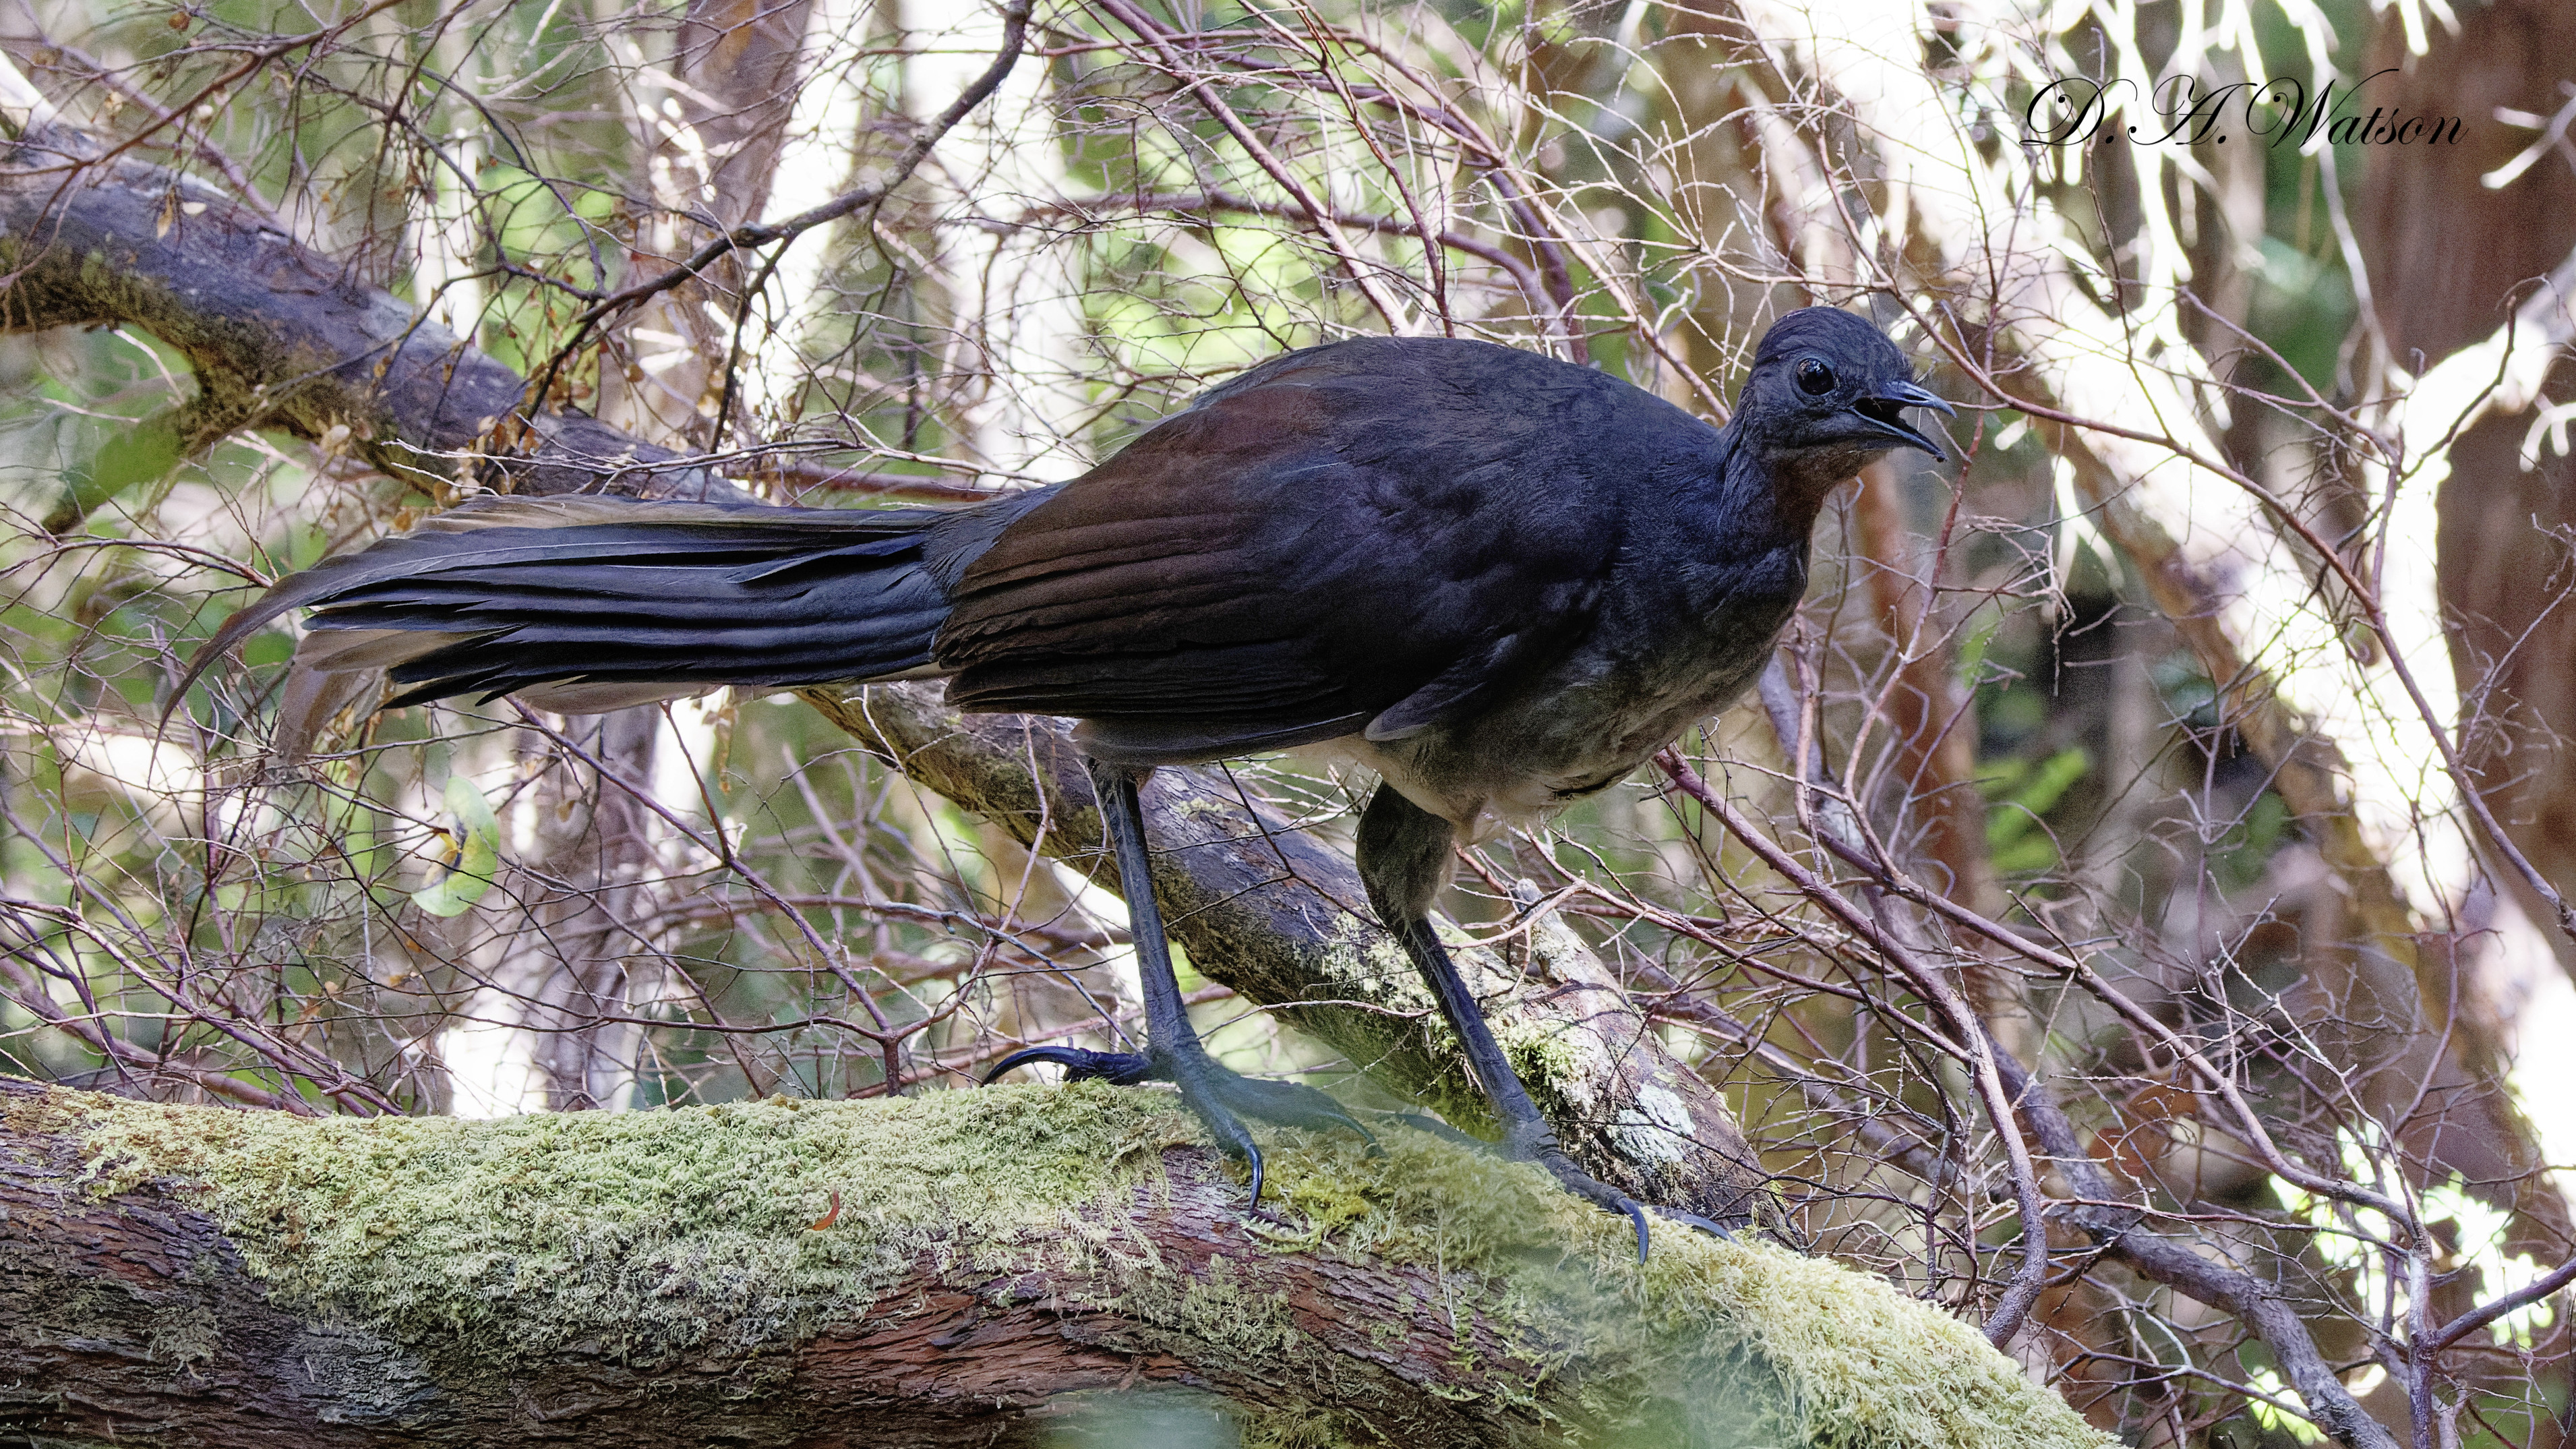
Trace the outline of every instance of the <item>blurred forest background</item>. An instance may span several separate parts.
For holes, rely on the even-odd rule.
[[[960,117],[1017,21],[957,0],[9,0],[0,403],[0,1071],[124,1094],[304,1112],[496,1114],[950,1090],[1026,1043],[1116,1044],[1140,1010],[1115,889],[910,777],[794,696],[738,692],[602,717],[548,718],[499,702],[347,714],[308,770],[264,760],[294,631],[279,625],[160,716],[194,647],[265,582],[492,486],[520,423],[434,444],[225,370],[267,282],[207,276],[168,326],[46,279],[42,220],[109,162],[174,178],[93,286],[193,229],[285,238],[433,334],[529,378],[528,403],[666,448],[745,496],[824,507],[965,500],[1074,475],[1201,388],[1279,350],[1363,332],[1451,332],[1589,361],[1720,420],[1763,325],[1816,301],[1876,317],[1962,411],[1951,465],[1899,454],[1827,511],[1812,594],[1763,692],[1609,795],[1467,851],[1450,910],[1502,946],[1537,913],[1572,928],[1675,1055],[1723,1092],[1771,1176],[1779,1232],[1982,1322],[2022,1283],[2006,1345],[2096,1424],[2135,1444],[2560,1444],[2570,1433],[2567,1162],[2576,1157],[2576,942],[2557,892],[2576,888],[2576,692],[2567,293],[2576,274],[2576,12],[2555,0],[2102,0],[2092,3],[1039,0],[1016,63]],[[1183,973],[1199,1021],[1231,1064],[1393,1099],[1366,1056],[1292,1029],[1209,959]],[[1216,785],[1345,851],[1367,783],[1293,758],[1229,766]],[[1901,960],[1953,982],[2055,1114],[1996,1120],[1950,1022]],[[2386,144],[2290,118],[2332,86],[2332,114],[2457,118],[2455,140]],[[724,248],[730,227],[803,218]]]

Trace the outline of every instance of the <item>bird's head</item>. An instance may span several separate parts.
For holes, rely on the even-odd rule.
[[[1821,501],[1823,493],[1896,447],[1912,447],[1945,459],[1943,448],[1904,420],[1905,407],[1927,407],[1955,417],[1952,406],[1913,381],[1911,363],[1877,327],[1859,316],[1831,307],[1809,307],[1785,314],[1764,334],[1738,402],[1735,425],[1769,462],[1781,483]]]

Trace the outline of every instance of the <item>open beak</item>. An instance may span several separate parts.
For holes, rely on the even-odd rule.
[[[1944,400],[1911,381],[1891,381],[1878,385],[1871,395],[1853,404],[1852,410],[1891,440],[1924,451],[1937,460],[1946,461],[1946,452],[1928,436],[1903,421],[1902,410],[1907,407],[1924,407],[1934,409],[1947,416],[1955,417],[1955,409]]]

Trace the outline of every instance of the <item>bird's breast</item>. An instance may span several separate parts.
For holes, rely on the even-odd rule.
[[[1738,588],[1696,610],[1671,596],[1657,601],[1653,616],[1608,617],[1568,655],[1533,671],[1474,716],[1400,741],[1375,745],[1357,737],[1331,743],[1331,752],[1377,771],[1413,802],[1450,820],[1472,839],[1506,824],[1521,823],[1613,785],[1704,718],[1732,704],[1755,679],[1804,588],[1803,558],[1784,571],[1760,567],[1737,573]]]

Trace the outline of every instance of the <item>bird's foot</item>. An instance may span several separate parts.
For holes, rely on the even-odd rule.
[[[1103,1080],[1115,1085],[1137,1085],[1151,1081],[1171,1081],[1223,1150],[1246,1163],[1250,1173],[1250,1204],[1258,1206],[1264,1182],[1264,1162],[1258,1146],[1241,1119],[1247,1116],[1279,1125],[1316,1130],[1344,1129],[1360,1135],[1376,1153],[1376,1136],[1329,1094],[1301,1084],[1247,1077],[1220,1065],[1203,1050],[1148,1054],[1098,1052],[1074,1047],[1039,1047],[1012,1054],[985,1075],[987,1084],[1014,1068],[1038,1061],[1065,1066],[1067,1080]]]
[[[1627,1196],[1587,1174],[1561,1151],[1552,1148],[1533,1159],[1554,1175],[1566,1190],[1609,1212],[1626,1216],[1633,1225],[1639,1264],[1647,1262],[1649,1243],[1648,1225],[1645,1209]]]
[[[1627,1217],[1633,1226],[1639,1263],[1647,1261],[1649,1245],[1648,1223],[1644,1207],[1612,1187],[1589,1175],[1563,1152],[1552,1130],[1540,1118],[1527,1122],[1507,1123],[1503,1149],[1513,1159],[1533,1162],[1547,1169],[1567,1191],[1611,1213]]]
[[[1455,1146],[1490,1155],[1501,1155],[1501,1149],[1494,1143],[1462,1131],[1436,1118],[1408,1111],[1382,1111],[1373,1113],[1383,1122],[1393,1122],[1441,1139]]]

